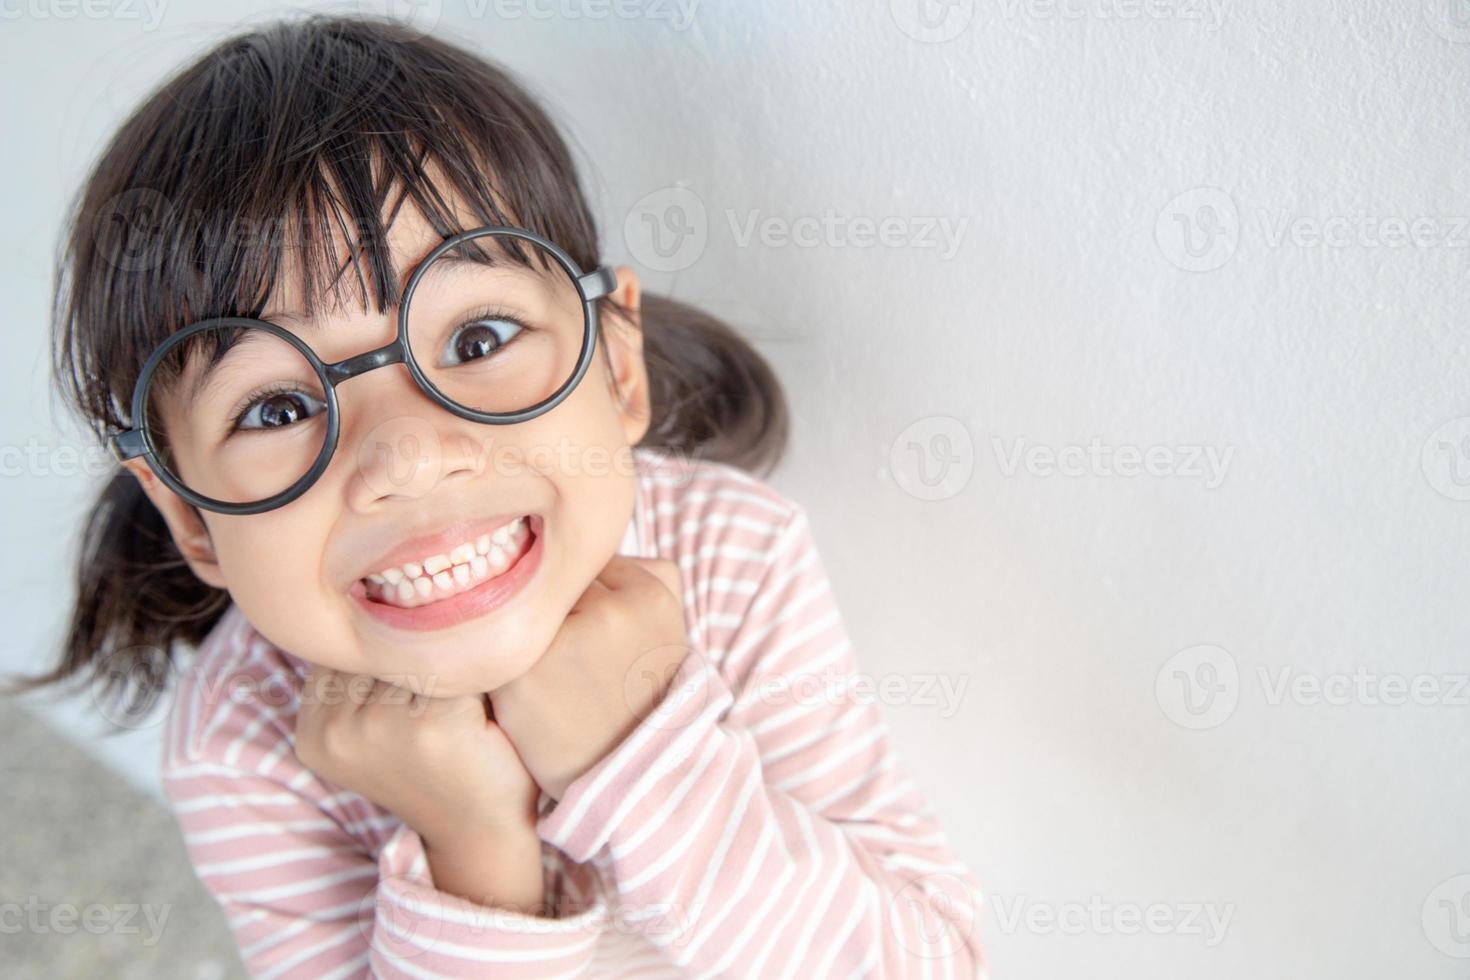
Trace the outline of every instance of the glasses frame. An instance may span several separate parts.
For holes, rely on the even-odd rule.
[[[585,274],[565,251],[544,237],[527,229],[505,226],[484,226],[449,236],[420,262],[410,277],[399,305],[396,337],[390,344],[331,363],[324,362],[297,334],[269,321],[242,317],[219,317],[198,321],[170,335],[147,359],[131,396],[132,427],[112,433],[105,442],[118,462],[142,457],[158,479],[193,506],[223,514],[241,516],[257,514],[281,507],[304,494],[324,473],[337,449],[340,421],[336,389],[342,382],[382,367],[403,362],[418,387],[437,404],[459,417],[486,424],[505,425],[531,420],[557,406],[580,383],[592,361],[598,333],[596,301],[612,293],[617,283],[611,268],[601,265]],[[305,474],[285,490],[259,501],[240,503],[218,500],[190,490],[161,463],[148,418],[146,399],[153,375],[170,351],[199,332],[224,327],[262,329],[292,345],[309,362],[323,388],[327,410],[327,431],[321,450]],[[584,335],[576,367],[569,378],[552,394],[527,408],[507,413],[484,413],[454,402],[433,384],[417,362],[408,340],[408,316],[411,300],[421,278],[439,256],[466,242],[492,235],[521,239],[544,249],[557,261],[576,287],[583,304]]]

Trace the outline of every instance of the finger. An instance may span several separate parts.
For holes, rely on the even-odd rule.
[[[359,711],[381,700],[383,693],[384,682],[370,675],[364,674],[353,674],[342,677],[344,686],[342,701],[343,705]]]
[[[431,678],[419,672],[408,672],[400,674],[396,674],[393,683],[399,688],[416,697],[428,697],[431,693]]]
[[[674,596],[682,601],[683,595],[683,584],[681,572],[677,564],[671,561],[660,560],[652,563],[650,570],[665,586]]]
[[[658,559],[633,559],[636,568],[659,582],[676,598],[682,598],[683,587],[681,574],[677,564],[671,561]]]
[[[394,702],[393,695],[396,689],[394,685],[380,679],[375,678],[373,684],[366,697],[365,704],[385,704]]]
[[[676,563],[661,559],[647,559],[631,556],[617,555],[608,563],[598,578],[613,590],[637,587],[646,584],[649,576],[658,581],[677,597],[682,594],[682,579]]]

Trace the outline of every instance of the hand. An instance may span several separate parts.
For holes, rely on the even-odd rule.
[[[490,715],[484,695],[440,699],[423,696],[374,678],[313,667],[306,680],[296,725],[295,750],[299,761],[322,777],[390,811],[422,837],[437,888],[475,901],[528,908],[541,902],[540,847],[535,831],[537,786],[506,735]]]
[[[674,562],[615,555],[568,614],[547,651],[530,671],[490,693],[494,713],[539,786],[558,801],[570,783],[612,751],[662,699],[668,684],[689,651],[679,571]]]

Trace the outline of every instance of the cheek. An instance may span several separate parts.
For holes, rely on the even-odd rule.
[[[571,426],[581,433],[585,439],[608,444],[625,443],[624,422],[619,393],[615,387],[605,354],[599,351],[583,380],[561,408],[573,409],[574,418],[563,421],[563,427]]]
[[[302,641],[321,634],[312,626],[319,624],[325,599],[322,566],[323,544],[312,522],[273,520],[269,514],[232,519],[227,527],[210,530],[226,588],[248,618],[264,635],[287,650],[304,649]]]

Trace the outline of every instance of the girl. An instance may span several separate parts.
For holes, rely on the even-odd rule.
[[[173,675],[162,776],[198,874],[223,905],[247,966],[258,976],[975,976],[983,965],[974,926],[978,891],[897,758],[872,697],[853,686],[854,657],[803,509],[742,470],[769,471],[783,448],[787,419],[778,384],[761,357],[722,324],[670,300],[642,296],[632,270],[599,268],[595,228],[568,151],[542,109],[504,73],[465,50],[376,21],[306,18],[228,40],[172,78],[121,127],[84,187],[59,276],[56,364],[65,393],[123,462],[89,518],[65,661],[42,681],[97,675],[134,706],[148,702]]]

